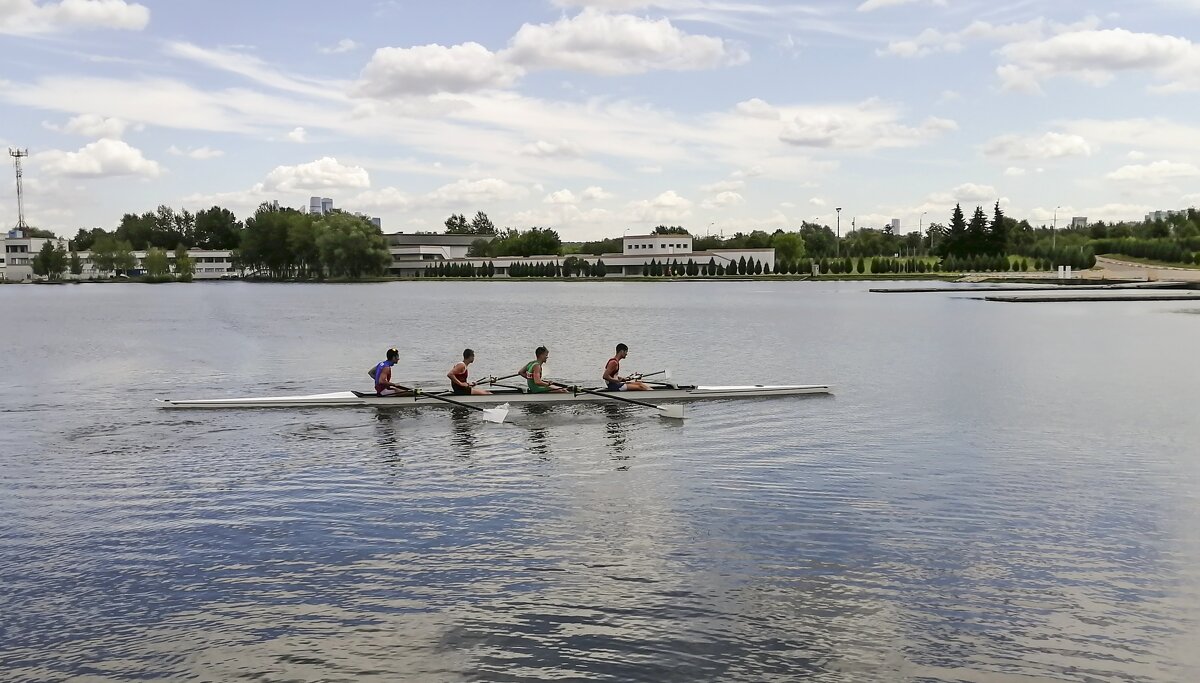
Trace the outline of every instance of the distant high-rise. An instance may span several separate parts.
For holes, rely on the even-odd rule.
[[[333,211],[333,200],[330,198],[325,198],[314,196],[310,198],[309,210],[310,214],[324,215]]]
[[[901,226],[901,220],[893,218],[890,222],[890,226],[893,233],[899,233]]]

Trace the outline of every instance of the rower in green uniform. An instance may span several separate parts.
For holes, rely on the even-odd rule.
[[[548,359],[548,349],[540,345],[535,351],[535,360],[528,363],[517,373],[527,379],[528,393],[565,393],[567,389],[560,387],[555,387],[542,376],[542,366]]]

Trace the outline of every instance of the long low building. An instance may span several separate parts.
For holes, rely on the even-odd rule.
[[[492,265],[496,277],[507,277],[513,265],[550,264],[561,266],[570,257],[592,264],[603,261],[607,275],[619,277],[643,276],[653,261],[662,264],[674,262],[684,266],[690,261],[699,266],[711,264],[723,266],[736,265],[741,259],[754,260],[773,270],[775,266],[775,252],[773,248],[757,249],[729,249],[693,251],[693,237],[686,234],[652,235],[629,235],[622,238],[622,252],[597,255],[585,254],[484,257],[468,256],[471,245],[480,238],[490,240],[492,236],[396,233],[388,236],[393,261],[389,271],[392,275],[403,277],[424,276],[428,269],[442,265],[467,265],[477,268]]]

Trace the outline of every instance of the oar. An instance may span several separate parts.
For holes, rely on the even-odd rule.
[[[474,386],[482,383],[491,385],[503,380],[504,380],[519,376],[519,373],[514,373],[509,375],[500,377],[488,377],[480,380],[471,385]]]
[[[658,386],[664,386],[674,388],[679,388],[673,381],[670,369],[650,373],[640,374],[636,373],[630,378],[634,381],[642,381],[648,384]],[[665,375],[665,381],[645,381],[644,378],[658,375]]]
[[[615,392],[604,392],[550,381],[550,385],[561,387],[576,392],[586,393],[645,407],[656,409],[660,417],[675,419],[685,419],[683,406],[677,404],[665,406],[661,406],[620,396]]]
[[[414,400],[418,400],[423,397],[431,398],[451,404],[460,407],[480,412],[482,418],[490,422],[499,424],[504,422],[508,413],[509,404],[506,403],[494,408],[490,408],[486,409],[478,406],[468,404],[441,396],[436,394],[425,393],[418,388],[410,388],[399,385],[393,385],[413,394]]]

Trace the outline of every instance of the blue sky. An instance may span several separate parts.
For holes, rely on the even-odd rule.
[[[114,227],[122,214],[166,204],[194,209],[220,204],[244,216],[265,199],[303,208],[311,195],[333,197],[337,206],[383,218],[385,231],[435,229],[452,212],[486,211],[500,227],[555,227],[565,239],[584,239],[680,223],[699,233],[792,227],[814,218],[833,226],[840,205],[843,225],[875,227],[897,217],[906,231],[947,217],[952,204],[1002,204],[1012,216],[1048,223],[1053,215],[1135,220],[1150,210],[1200,204],[1200,0],[1148,0],[1137,5],[1106,1],[859,0],[782,3],[730,0],[459,2],[262,0],[256,1],[0,0],[0,144],[27,148],[27,221],[69,235],[80,227]],[[0,193],[0,222],[15,223],[15,191],[9,179]]]

